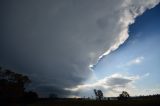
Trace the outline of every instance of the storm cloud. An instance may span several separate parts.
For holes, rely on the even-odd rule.
[[[42,96],[51,93],[56,92],[62,96],[67,96],[73,93],[64,88],[72,88],[76,86],[81,84],[93,75],[94,71],[92,68],[106,55],[118,48],[122,44],[123,44],[128,37],[128,28],[130,24],[134,23],[134,19],[138,16],[142,14],[146,9],[152,8],[159,3],[159,0],[99,0],[26,0],[0,0],[1,15],[0,20],[1,25],[0,34],[0,65],[8,68],[13,69],[20,73],[27,74],[31,78],[32,82],[29,89],[33,89],[36,91],[43,92]],[[116,80],[111,80],[110,84],[111,84]],[[122,83],[128,80],[123,80]]]

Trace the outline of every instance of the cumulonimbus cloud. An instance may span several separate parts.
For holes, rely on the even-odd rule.
[[[0,7],[2,8],[2,15],[0,18],[1,24],[2,22],[3,31],[0,31],[0,45],[1,49],[0,56],[0,64],[6,67],[17,70],[17,72],[27,74],[31,78],[33,83],[30,87],[31,88],[44,93],[48,94],[56,89],[57,93],[63,96],[67,96],[72,92],[66,93],[67,91],[63,88],[71,88],[83,83],[85,81],[92,76],[93,72],[91,71],[89,66],[93,67],[106,55],[117,49],[121,44],[123,44],[128,37],[128,28],[130,24],[134,23],[135,18],[143,13],[147,9],[152,8],[159,3],[159,0],[90,0],[63,0],[59,1],[53,0],[54,1],[46,0],[36,0],[32,1],[20,0],[14,1],[4,1],[0,3]],[[47,91],[48,87],[53,90]]]

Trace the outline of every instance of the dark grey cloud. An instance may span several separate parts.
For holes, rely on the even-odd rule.
[[[132,81],[131,79],[119,78],[113,78],[108,81],[108,85],[112,86],[113,85],[122,85],[122,86]]]
[[[0,9],[1,13],[0,22],[0,65],[9,68],[16,70],[17,72],[27,74],[31,78],[33,82],[30,88],[33,88],[38,91],[42,92],[39,87],[44,88],[48,85],[52,85],[49,91],[54,92],[54,88],[62,90],[65,88],[71,88],[77,85],[82,83],[86,80],[91,77],[93,73],[89,67],[89,65],[95,64],[100,56],[100,58],[114,50],[127,39],[128,35],[128,25],[134,22],[134,18],[140,14],[142,14],[146,8],[151,8],[155,6],[158,2],[158,0],[147,1],[143,0],[141,2],[137,0],[133,1],[123,0],[111,0],[113,1],[105,0],[46,0],[13,0],[0,0]],[[49,93],[47,89],[42,89],[46,92]]]

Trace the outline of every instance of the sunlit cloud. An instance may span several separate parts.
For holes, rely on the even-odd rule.
[[[95,81],[95,83],[90,83],[79,85],[73,88],[65,88],[65,90],[76,92],[79,91],[92,91],[94,89],[101,89],[105,92],[119,93],[124,90],[126,90],[132,88],[133,88],[132,82],[133,83],[136,79],[137,81],[140,77],[138,75],[134,76],[128,76],[116,73],[117,74],[113,74],[102,79]]]
[[[106,76],[105,78],[98,80],[93,83],[82,84],[72,88],[65,88],[65,90],[74,92],[87,91],[85,92],[90,91],[92,91],[94,89],[101,89],[104,93],[105,95],[110,96],[116,96],[120,93],[125,90],[126,91],[130,92],[131,95],[133,95],[137,94],[137,89],[135,85],[134,84],[136,81],[148,76],[149,76],[149,73],[145,73],[145,74],[141,76],[137,75],[125,75],[117,73],[111,75],[110,76]]]

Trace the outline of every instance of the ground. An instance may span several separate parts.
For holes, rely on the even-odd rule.
[[[160,106],[160,99],[158,98],[159,99],[154,99],[138,100],[126,100],[122,101],[114,100],[108,100],[110,101],[106,100],[104,101],[88,100],[75,100],[77,99],[73,100],[46,100],[42,101],[38,100],[37,102],[26,104],[20,103],[22,104],[15,104],[15,106],[25,106],[23,105],[28,106]]]

